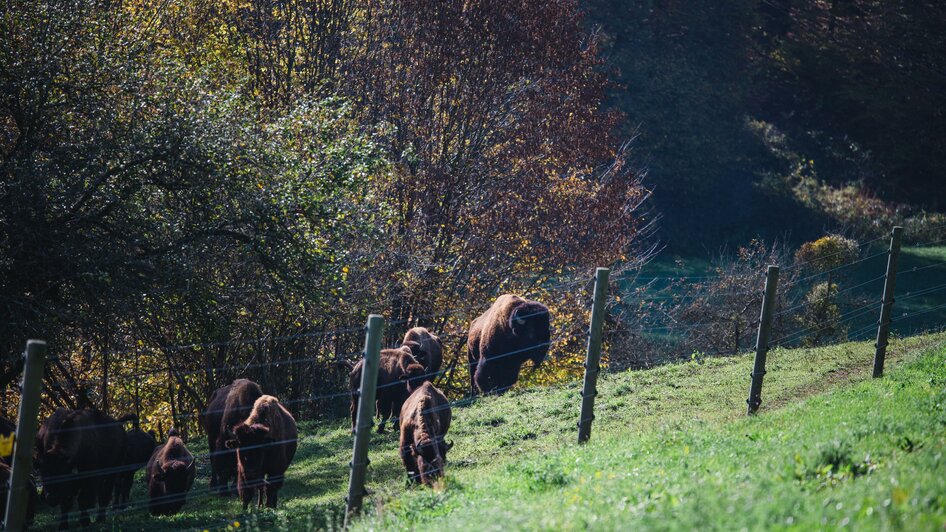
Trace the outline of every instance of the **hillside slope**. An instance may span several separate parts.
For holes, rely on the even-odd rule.
[[[393,432],[371,438],[367,512],[354,528],[399,529],[433,526],[447,530],[497,528],[639,528],[750,527],[766,525],[840,525],[845,518],[872,526],[918,524],[928,528],[946,522],[946,466],[939,455],[944,446],[946,367],[946,332],[892,341],[886,379],[869,380],[873,348],[867,341],[813,349],[771,351],[760,416],[744,418],[752,355],[704,360],[602,376],[591,441],[582,447],[576,444],[579,384],[512,391],[504,397],[479,399],[469,405],[455,407],[446,485],[437,489],[407,488]],[[209,463],[201,461],[198,480],[182,515],[156,518],[146,515],[143,482],[139,473],[129,510],[109,518],[104,528],[165,530],[242,528],[295,530],[337,528],[342,516],[352,444],[347,422],[301,423],[299,451],[280,496],[279,510],[242,513],[239,501],[211,496],[207,490]],[[55,526],[54,515],[46,509],[36,518],[39,529]],[[848,473],[824,467],[830,461],[852,468]],[[196,454],[207,452],[195,438],[189,444]]]
[[[449,530],[486,529],[727,529],[784,527],[806,529],[830,527],[942,529],[946,515],[946,383],[946,351],[942,334],[899,344],[897,351],[906,362],[881,380],[847,384],[868,379],[869,344],[848,344],[827,349],[773,352],[769,369],[764,414],[748,419],[742,416],[748,358],[720,359],[613,376],[604,383],[592,443],[580,447],[574,444],[573,411],[564,407],[575,395],[571,389],[545,394],[531,392],[503,401],[505,408],[521,405],[506,417],[498,404],[480,407],[485,417],[503,420],[492,439],[498,439],[497,459],[462,460],[474,448],[463,446],[445,490],[418,490],[389,502],[362,524],[366,528],[400,529],[420,527]],[[466,426],[455,435],[457,442],[482,441],[488,430]],[[833,391],[797,402],[806,396],[834,387]],[[934,346],[918,352],[919,343]],[[548,409],[557,402],[564,408]]]

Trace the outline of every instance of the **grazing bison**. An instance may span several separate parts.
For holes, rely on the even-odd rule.
[[[376,396],[376,412],[381,419],[377,431],[383,433],[385,424],[388,419],[397,417],[404,402],[413,390],[425,381],[426,371],[413,354],[420,351],[420,345],[415,342],[407,342],[398,349],[385,349],[381,351],[380,357]],[[361,359],[353,368],[350,374],[351,405],[350,409],[353,433],[357,419],[357,412],[364,359]]]
[[[517,382],[522,364],[527,360],[532,360],[534,369],[538,368],[546,356],[550,345],[550,316],[548,308],[541,303],[527,300],[515,295],[506,294],[499,297],[486,312],[473,321],[469,333],[467,345],[471,380],[470,387],[471,396],[479,391],[485,393],[503,393]]]
[[[7,499],[9,492],[9,486],[12,476],[12,468],[4,462],[0,462],[0,515],[6,516]],[[27,481],[27,504],[26,525],[31,524],[35,515],[38,497],[35,483],[32,477],[29,477]]]
[[[443,474],[446,461],[446,454],[453,444],[445,442],[445,437],[449,429],[452,417],[451,408],[444,394],[429,382],[425,382],[416,390],[411,395],[403,405],[400,412],[401,421],[400,432],[400,455],[411,482],[419,481],[426,485],[430,485]]]
[[[275,509],[277,502],[277,493],[284,481],[284,475],[294,456],[297,446],[297,428],[294,419],[287,409],[273,396],[264,395],[257,399],[249,416],[233,428],[233,435],[226,443],[227,447],[236,449],[238,474],[237,479],[238,491],[245,511],[259,489],[258,506],[262,508],[264,490],[266,506]]]
[[[230,482],[236,479],[237,467],[235,451],[226,448],[225,443],[233,437],[232,428],[244,420],[250,413],[256,400],[263,395],[259,385],[247,379],[237,379],[231,384],[220,388],[213,393],[209,399],[207,408],[199,417],[201,425],[207,433],[211,462],[211,470],[210,489],[222,495],[234,494],[235,485],[231,487]]]
[[[440,371],[442,364],[443,345],[439,337],[433,334],[427,329],[423,327],[415,327],[407,331],[405,335],[402,343],[415,342],[420,345],[420,352],[416,357],[419,363],[424,366],[431,381],[435,374]]]
[[[69,411],[60,409],[44,422],[37,440],[38,451],[36,460],[43,484],[43,498],[52,506],[60,506],[60,529],[68,528],[68,516],[74,500],[78,499],[80,514],[79,521],[84,526],[91,524],[87,511],[97,505],[97,521],[103,520],[112,495],[117,474],[121,469],[125,451],[126,439],[123,423],[137,419],[133,414],[116,420],[96,409],[89,409]]]
[[[186,496],[194,481],[196,473],[196,461],[194,457],[188,450],[175,429],[171,428],[167,442],[155,449],[147,464],[147,476],[149,503],[149,510],[152,515],[173,515],[180,511],[186,501]]]
[[[135,473],[147,465],[157,444],[153,435],[143,431],[138,426],[126,432],[126,445],[122,470],[116,475],[114,501],[114,508],[118,509],[123,508],[127,505]]]

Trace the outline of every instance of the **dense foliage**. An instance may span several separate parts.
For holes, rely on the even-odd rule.
[[[664,215],[664,237],[679,251],[699,254],[725,243],[740,243],[757,236],[781,237],[788,231],[799,241],[816,237],[826,224],[842,228],[869,218],[859,208],[870,202],[876,211],[902,211],[905,203],[929,210],[944,210],[946,191],[941,185],[946,163],[943,82],[946,63],[946,5],[932,1],[822,0],[743,0],[731,2],[628,1],[588,0],[590,19],[600,26],[605,51],[619,69],[621,88],[612,97],[628,115],[627,127],[638,133],[637,148],[649,156],[649,172],[656,203]],[[791,190],[804,180],[801,197]],[[821,191],[815,199],[804,192]]]
[[[305,418],[332,411],[312,398],[336,391],[344,380],[337,360],[355,355],[363,342],[361,326],[370,311],[390,317],[388,344],[415,323],[433,326],[447,338],[447,363],[457,358],[468,321],[505,290],[548,300],[560,331],[575,330],[587,300],[581,283],[594,265],[635,262],[639,206],[647,196],[614,128],[620,117],[602,105],[609,86],[595,36],[586,32],[575,0],[514,2],[507,0],[428,2],[376,1],[125,2],[48,0],[6,3],[0,17],[0,328],[3,358],[0,385],[11,386],[19,375],[19,351],[27,337],[46,338],[57,358],[47,375],[47,407],[94,405],[113,411],[136,411],[155,422],[186,424],[211,390],[239,375],[252,374],[267,391],[299,403],[294,410]],[[533,379],[555,380],[576,370],[572,364],[553,365]],[[446,385],[464,378],[453,364]]]

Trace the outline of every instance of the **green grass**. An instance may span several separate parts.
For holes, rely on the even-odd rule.
[[[744,415],[751,356],[717,358],[602,376],[591,442],[575,444],[579,384],[520,390],[455,408],[446,484],[439,489],[407,488],[393,433],[372,438],[367,512],[355,528],[533,529],[616,528],[734,528],[840,526],[844,521],[868,528],[941,527],[946,519],[946,465],[942,460],[946,421],[946,333],[896,340],[891,345],[887,379],[869,380],[872,346],[862,342],[813,349],[775,350],[770,354],[761,414],[748,420]],[[278,529],[335,528],[339,523],[346,489],[351,442],[346,422],[302,423],[299,453],[288,474],[278,510],[243,513],[238,501],[208,496],[205,464],[183,515],[154,518],[135,512],[110,518],[105,528],[162,530],[239,528]],[[55,516],[47,508],[36,524],[54,526]],[[139,484],[132,498],[145,495]],[[205,450],[191,442],[196,453]]]

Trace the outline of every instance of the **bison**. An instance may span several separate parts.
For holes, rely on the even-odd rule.
[[[136,426],[133,430],[126,431],[126,445],[122,470],[116,475],[114,499],[114,508],[119,509],[127,505],[135,473],[147,465],[157,444],[155,437]]]
[[[402,405],[411,392],[425,380],[427,373],[414,354],[420,352],[420,345],[415,342],[407,342],[398,349],[385,349],[381,351],[380,357],[376,396],[376,412],[381,419],[377,431],[383,433],[385,424],[388,418],[397,418]],[[349,382],[351,393],[351,403],[350,410],[352,422],[352,432],[356,428],[360,386],[364,360],[360,360],[351,370]]]
[[[233,428],[233,435],[226,443],[227,448],[236,449],[237,457],[237,483],[239,495],[245,511],[259,489],[258,506],[263,507],[264,490],[266,507],[275,508],[277,503],[277,493],[284,481],[284,475],[294,456],[297,446],[297,428],[294,418],[284,406],[273,396],[264,395],[257,399],[249,416]]]
[[[60,507],[60,529],[68,529],[68,518],[73,502],[77,499],[80,512],[79,521],[84,526],[92,524],[87,512],[98,504],[97,521],[103,520],[112,495],[117,474],[121,469],[125,451],[126,439],[123,423],[136,419],[135,415],[128,415],[117,420],[96,409],[87,409],[70,411],[59,409],[44,423],[39,433],[37,444],[38,451],[36,460],[43,484],[43,497],[50,505]]]
[[[250,413],[256,400],[264,395],[258,384],[247,379],[236,379],[233,383],[220,388],[209,397],[207,409],[200,414],[199,420],[208,437],[208,447],[211,459],[211,470],[210,489],[222,495],[233,494],[235,486],[230,485],[231,480],[235,480],[237,472],[236,452],[225,447],[225,443],[233,437],[232,428],[245,419]]]
[[[527,360],[533,360],[533,369],[537,369],[546,357],[550,343],[550,313],[545,305],[510,294],[506,294],[499,297],[486,312],[473,321],[469,332],[467,345],[470,373],[470,394],[474,395],[479,391],[483,393],[503,393],[517,382],[522,364]]]
[[[416,342],[420,347],[420,352],[416,357],[419,363],[424,366],[428,376],[432,377],[439,372],[442,365],[442,361],[443,345],[439,337],[433,334],[427,329],[423,327],[415,327],[407,331],[405,335],[402,343]]]
[[[425,382],[411,394],[400,410],[400,455],[411,482],[419,481],[428,486],[443,474],[447,452],[454,444],[446,442],[445,437],[449,429],[452,417],[451,408],[444,394],[431,383]]]
[[[173,515],[180,511],[186,501],[186,497],[195,479],[196,471],[196,461],[179,436],[176,430],[171,428],[167,442],[155,449],[147,464],[147,476],[149,503],[149,510],[152,515]]]

